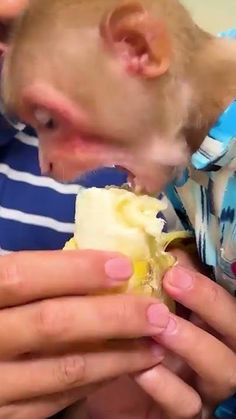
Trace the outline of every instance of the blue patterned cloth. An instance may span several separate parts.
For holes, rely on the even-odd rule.
[[[236,396],[233,397],[223,403],[216,409],[215,416],[218,419],[235,419],[236,417]]]
[[[198,250],[202,261],[212,269],[214,279],[236,296],[236,100],[231,103],[212,128],[199,149],[192,157],[190,165],[176,182],[167,188],[167,194],[175,208],[176,212],[185,228],[190,230],[195,234]],[[217,407],[215,414],[216,419],[236,419],[236,395]],[[236,28],[218,35],[221,37],[236,38]]]
[[[194,231],[201,260],[207,265],[213,268],[215,279],[234,294],[236,287],[236,101],[234,101],[220,117],[216,124],[210,131],[200,148],[192,157],[191,164],[184,172],[181,178],[168,188],[168,194],[177,210],[179,216],[184,222],[185,227]]]

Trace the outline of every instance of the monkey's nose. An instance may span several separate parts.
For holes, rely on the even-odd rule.
[[[53,174],[53,172],[54,166],[52,162],[48,163],[48,164],[49,165],[41,167],[41,173],[42,175],[51,177]]]
[[[39,161],[41,174],[44,176],[52,176],[54,168],[54,165],[52,161],[46,159],[42,154],[41,150],[40,149],[39,156]]]

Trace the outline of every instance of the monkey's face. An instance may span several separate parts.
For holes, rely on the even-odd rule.
[[[76,28],[77,44],[70,42],[74,35],[72,28],[64,33],[60,40],[55,41],[55,34],[41,31],[39,38],[30,36],[32,29],[21,36],[21,43],[17,42],[17,37],[23,31],[24,19],[15,35],[15,42],[10,49],[5,63],[3,88],[6,104],[22,118],[36,128],[40,141],[40,161],[42,172],[64,181],[70,180],[89,170],[104,166],[116,165],[125,169],[136,183],[150,192],[161,189],[175,173],[176,168],[186,163],[187,153],[185,143],[181,135],[181,129],[185,116],[186,108],[181,85],[169,73],[170,59],[169,42],[165,32],[159,25],[154,26],[149,16],[142,8],[132,5],[120,7],[104,18],[99,28],[84,27]],[[153,44],[153,39],[158,36],[159,42],[157,52]]]

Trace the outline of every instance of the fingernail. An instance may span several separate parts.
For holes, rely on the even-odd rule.
[[[115,258],[108,260],[105,264],[105,272],[108,277],[113,281],[123,281],[127,280],[131,277],[133,273],[133,269],[132,264],[128,259],[124,258]]]
[[[177,325],[177,324],[174,318],[172,317],[170,317],[168,322],[167,326],[164,331],[164,334],[171,334],[175,332]]]
[[[165,352],[164,348],[154,342],[152,343],[151,343],[150,347],[151,351],[155,357],[155,358],[162,359],[164,357],[165,353]]]
[[[190,272],[179,266],[176,266],[167,272],[165,279],[171,286],[182,289],[186,289],[191,288],[191,287],[193,283],[193,278]]]
[[[152,304],[154,305],[150,305],[147,311],[147,315],[148,321],[150,325],[159,327],[163,329],[164,328],[167,326],[169,317],[169,311],[167,307],[163,304]]]

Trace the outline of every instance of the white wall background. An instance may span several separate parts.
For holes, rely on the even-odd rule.
[[[236,0],[182,0],[182,1],[192,13],[192,15],[197,23],[205,29],[213,33],[217,33],[219,31],[231,28],[233,27],[236,28]]]

